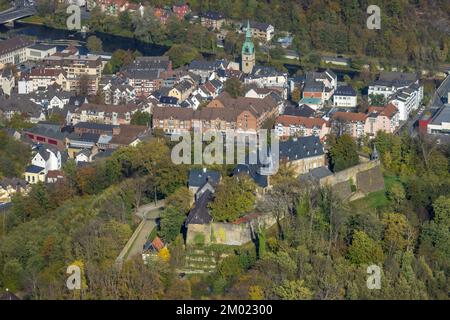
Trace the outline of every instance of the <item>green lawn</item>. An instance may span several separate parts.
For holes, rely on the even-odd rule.
[[[363,208],[378,209],[383,207],[389,204],[389,200],[386,195],[386,190],[389,190],[394,184],[398,183],[402,183],[399,177],[395,176],[384,176],[385,188],[384,190],[377,191],[369,194],[367,197],[357,200],[351,203],[357,208]]]

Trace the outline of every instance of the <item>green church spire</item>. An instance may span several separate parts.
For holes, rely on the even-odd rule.
[[[247,20],[247,25],[245,41],[244,41],[242,49],[242,54],[245,55],[250,55],[254,54],[254,45],[252,39],[249,20],[248,22]]]

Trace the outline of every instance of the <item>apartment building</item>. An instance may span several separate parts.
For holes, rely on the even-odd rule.
[[[25,62],[27,59],[27,47],[31,46],[33,45],[33,41],[26,39],[22,37],[15,37],[10,39],[4,40],[0,40],[0,69],[7,64],[14,64],[16,65]]]
[[[277,134],[280,138],[284,138],[304,136],[316,136],[323,140],[330,130],[327,121],[321,118],[311,118],[299,116],[287,115],[282,115],[276,118],[275,125],[275,129]]]
[[[204,132],[211,130],[224,132],[227,130],[233,130],[237,132],[250,133],[256,133],[264,124],[268,120],[274,117],[278,116],[278,110],[277,103],[269,96],[263,99],[247,98],[244,97],[232,98],[226,93],[222,93],[205,107],[199,110],[195,110],[190,108],[168,107],[155,107],[153,110],[153,128],[161,129],[167,133],[175,133],[188,132],[192,130],[195,132]]]

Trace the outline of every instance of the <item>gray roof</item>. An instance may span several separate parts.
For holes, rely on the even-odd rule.
[[[254,66],[251,73],[251,77],[254,78],[262,77],[275,76],[282,75],[286,74],[286,73],[278,71],[276,68],[268,66]]]
[[[315,136],[308,136],[306,137],[302,137],[296,138],[286,141],[280,142],[279,146],[280,158],[289,161],[293,161],[306,158],[323,155],[324,153],[324,149],[319,137]]]
[[[295,116],[308,117],[308,118],[314,115],[315,113],[314,109],[306,105],[300,105],[302,106],[294,107],[286,107],[284,111],[284,115],[291,115]]]
[[[45,161],[47,161],[48,160],[50,156],[50,152],[54,153],[56,157],[56,155],[60,152],[59,151],[56,147],[49,145],[38,145],[36,148],[38,152]]]
[[[55,48],[55,46],[50,45],[36,44],[29,47],[31,49],[45,51]]]
[[[24,130],[24,132],[28,132],[32,134],[35,134],[40,135],[54,139],[63,141],[67,134],[65,131],[64,133],[54,127],[43,124],[37,124],[37,125],[29,129]]]
[[[268,176],[266,175],[261,175],[259,172],[260,165],[239,164],[233,169],[232,176],[245,175],[252,179],[257,185],[265,189],[268,185]]]
[[[29,166],[25,169],[25,172],[32,173],[39,173],[45,169],[42,167],[40,167],[35,165],[31,165]]]
[[[73,126],[76,128],[93,129],[97,130],[108,131],[113,131],[114,128],[119,127],[118,125],[114,125],[98,123],[90,122],[79,122]]]
[[[340,96],[356,96],[357,94],[355,90],[350,86],[346,85],[342,86],[339,86],[336,90],[334,94]]]
[[[193,60],[189,65],[189,70],[199,70],[214,71],[216,68],[216,62],[212,61],[198,60]]]
[[[379,77],[374,83],[374,85],[384,86],[401,87],[405,87],[410,85],[414,83],[418,80],[418,76],[416,74],[412,73],[390,72],[382,72]]]
[[[437,111],[432,120],[430,123],[434,125],[440,125],[443,123],[450,123],[450,104],[446,104]]]
[[[201,187],[207,182],[209,182],[214,186],[218,184],[220,180],[221,174],[217,171],[211,170],[191,169],[189,172],[189,179],[188,181],[189,187]]]
[[[208,224],[212,221],[212,217],[209,212],[208,203],[213,200],[213,195],[211,191],[207,189],[196,202],[194,208],[190,211],[188,216],[185,222],[185,225],[194,224]]]
[[[267,31],[267,30],[271,25],[269,23],[253,21],[250,21],[250,27],[254,29],[257,29],[263,31]],[[246,21],[244,24],[244,29],[246,29],[247,25]]]

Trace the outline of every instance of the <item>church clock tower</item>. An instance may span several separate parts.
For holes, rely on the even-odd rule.
[[[241,71],[247,74],[251,73],[253,68],[255,64],[255,50],[254,45],[252,41],[251,32],[249,21],[247,22],[246,37],[242,47],[241,62]]]

